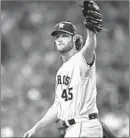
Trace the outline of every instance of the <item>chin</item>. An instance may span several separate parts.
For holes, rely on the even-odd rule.
[[[65,53],[70,51],[73,47],[67,46],[69,47],[60,47],[62,46],[58,47],[57,46],[57,50],[61,53]]]
[[[58,50],[60,54],[61,53],[66,53],[68,51],[64,50]]]
[[[61,53],[64,53],[66,50],[66,48],[62,47],[60,47],[56,49]]]
[[[58,50],[59,52],[63,54],[64,53],[68,52],[72,49],[61,49],[63,50]]]

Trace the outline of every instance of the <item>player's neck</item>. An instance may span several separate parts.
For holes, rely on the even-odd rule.
[[[73,49],[71,50],[70,51],[65,53],[61,55],[62,57],[63,62],[64,62],[68,61],[71,57],[77,53],[77,50]]]

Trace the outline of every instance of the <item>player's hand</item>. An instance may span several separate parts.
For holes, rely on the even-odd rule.
[[[24,134],[23,138],[29,138],[33,137],[36,133],[36,132],[35,128],[33,128],[31,129]]]
[[[93,1],[84,1],[82,7],[82,11],[83,15],[85,18],[84,24],[86,28],[90,30],[95,33],[99,33],[101,30],[105,30],[107,31],[104,27],[103,29],[103,25],[102,14],[101,14],[99,6]]]
[[[60,138],[64,138],[66,128],[64,127],[63,122],[62,120],[57,120],[56,123],[56,127],[59,131],[60,135]]]

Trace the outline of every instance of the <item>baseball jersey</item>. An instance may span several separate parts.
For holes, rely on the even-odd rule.
[[[96,87],[96,83],[95,64],[95,59],[93,65],[91,66],[87,64],[85,59],[81,53],[82,52],[79,52],[74,55],[67,61],[63,63],[63,64],[59,69],[56,75],[56,80],[55,93],[56,91],[55,98],[55,102],[56,100],[59,104],[58,109],[58,118],[64,121],[69,119],[76,118],[88,117],[88,114],[93,113],[98,113],[98,111],[96,103],[96,96],[97,92]]]

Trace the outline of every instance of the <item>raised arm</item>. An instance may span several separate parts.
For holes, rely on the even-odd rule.
[[[96,33],[93,32],[88,29],[87,30],[87,36],[84,47],[81,49],[81,53],[84,57],[85,58],[87,63],[90,64],[92,63],[94,59],[95,51],[97,43],[96,37]]]
[[[105,29],[103,27],[102,20],[102,16],[100,12],[100,10],[97,4],[93,1],[84,1],[82,6],[80,7],[82,7],[82,11],[83,15],[85,18],[84,24],[87,30],[87,38],[84,46],[81,51],[82,54],[85,58],[87,63],[89,64],[93,63],[94,59],[94,55],[97,43],[96,38],[96,34],[98,34],[101,30]]]

